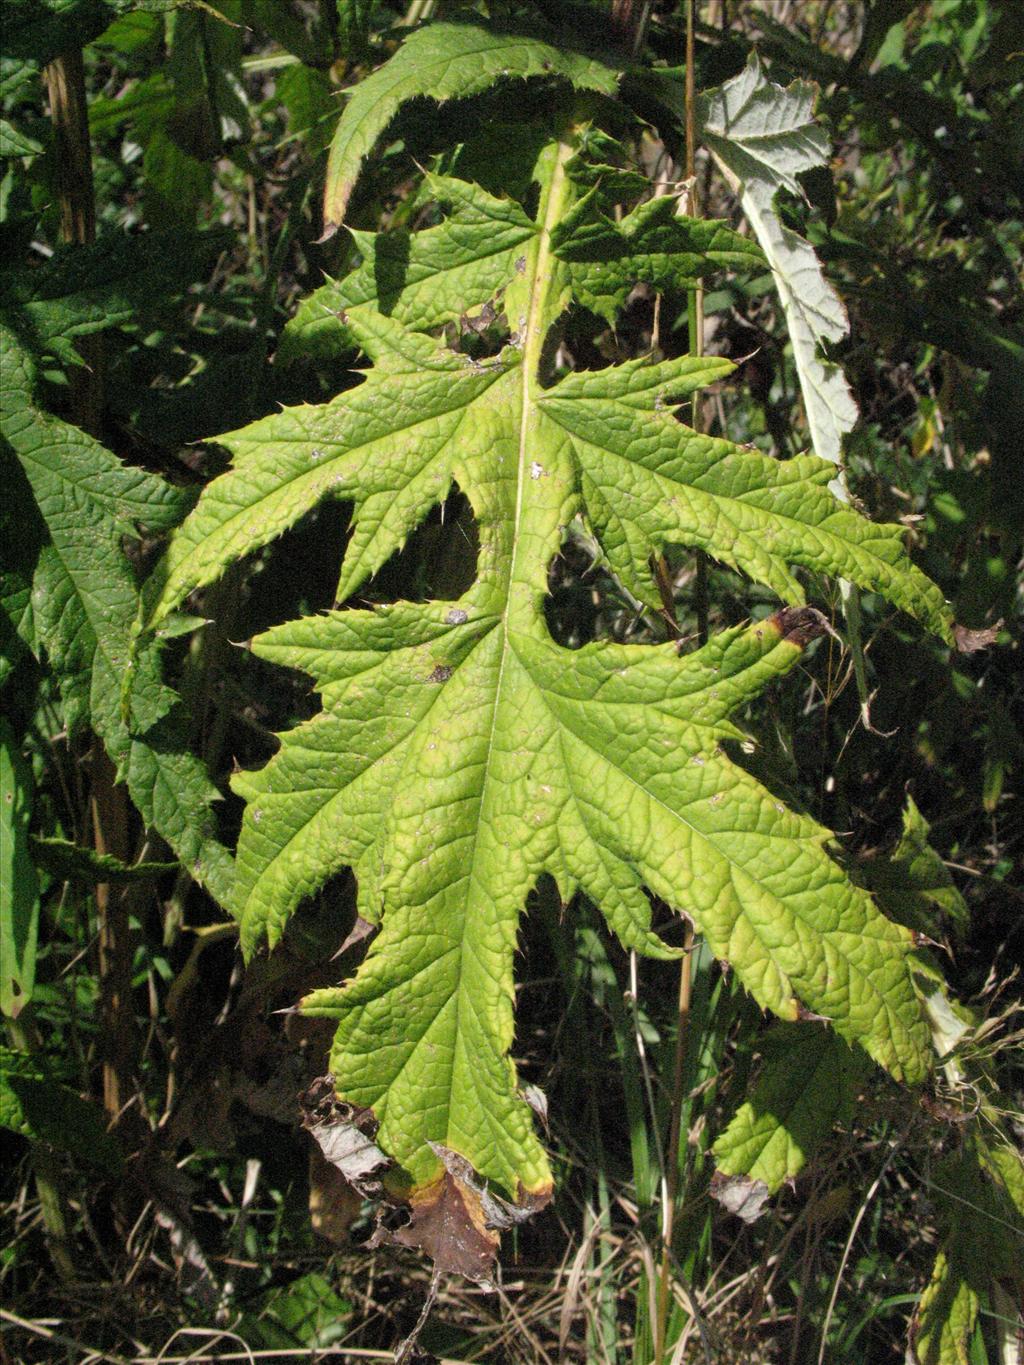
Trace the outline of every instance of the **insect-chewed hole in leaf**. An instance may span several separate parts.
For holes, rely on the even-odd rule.
[[[479,538],[477,524],[469,501],[454,483],[444,503],[435,507],[402,548],[387,561],[364,589],[358,594],[359,598],[382,602],[400,599],[409,601],[456,600],[470,588],[476,579]]]
[[[319,1077],[300,1097],[303,1125],[311,1135],[329,1163],[337,1168],[349,1183],[365,1198],[378,1198],[383,1194],[382,1179],[392,1163],[375,1141],[379,1125],[372,1111],[337,1099],[333,1077],[329,1074]]]
[[[498,310],[492,302],[488,302],[479,310],[462,315],[457,321],[449,323],[443,329],[444,342],[450,349],[468,357],[474,365],[482,365],[488,360],[498,355],[511,339],[511,330],[506,315]]]

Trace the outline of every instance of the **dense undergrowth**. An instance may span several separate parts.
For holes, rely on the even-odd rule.
[[[2,861],[3,1330],[16,1360],[109,1359],[390,1358],[513,1361],[1019,1361],[1024,1215],[1020,1098],[1021,434],[1024,430],[1023,11],[1010,0],[591,6],[320,3],[3,0],[3,322]]]

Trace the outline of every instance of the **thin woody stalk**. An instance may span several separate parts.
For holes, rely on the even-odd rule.
[[[658,1282],[655,1327],[655,1364],[663,1365],[666,1360],[673,1236],[681,1173],[680,1142],[686,1055],[689,1040],[693,977],[693,926],[687,923],[684,944],[685,952],[681,961],[677,1006],[677,1025],[673,1064],[669,1134],[666,1152],[666,1194],[663,1217],[661,1262]],[[685,174],[690,186],[690,212],[699,217],[700,207],[697,201],[695,166],[695,82],[694,39],[696,0],[686,0],[687,7],[685,112],[686,156]],[[696,562],[695,605],[697,614],[699,643],[705,645],[708,637],[707,556],[698,549]],[[689,353],[697,357],[703,354],[703,291],[699,285],[688,293]],[[700,390],[693,394],[691,424],[694,430],[700,431]]]
[[[125,896],[104,882],[95,887],[99,928],[99,975],[104,1044],[103,1077],[104,1107],[112,1122],[118,1121],[130,1097],[136,1050],[131,1004],[131,953],[129,912]],[[96,241],[95,203],[82,50],[75,48],[53,60],[45,69],[56,152],[61,235],[65,243],[83,245]],[[129,810],[124,787],[117,782],[114,766],[99,740],[94,738],[90,755],[91,783],[90,804],[96,851],[128,861]],[[76,423],[95,436],[101,431],[103,401],[103,339],[97,335],[81,338],[78,347],[84,364],[72,371],[72,400]]]

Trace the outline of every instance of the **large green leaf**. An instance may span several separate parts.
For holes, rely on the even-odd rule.
[[[401,229],[386,233],[350,232],[363,262],[341,281],[332,281],[302,301],[283,335],[277,355],[278,362],[341,355],[357,343],[344,321],[352,310],[376,310],[418,331],[453,321],[491,302],[526,263],[524,250],[539,230],[516,201],[488,194],[479,187],[449,176],[427,175],[421,197],[446,207],[446,219],[439,225],[414,233]],[[666,197],[643,204],[618,224],[603,211],[603,199],[590,193],[552,233],[552,250],[568,266],[575,297],[611,322],[637,282],[679,287],[722,267],[747,267],[762,260],[758,246],[717,221],[677,217],[677,201]]]
[[[499,356],[477,362],[369,307],[352,306],[344,325],[373,364],[362,384],[324,406],[290,408],[222,438],[235,466],[211,484],[174,538],[153,590],[150,629],[230,563],[283,532],[320,500],[339,496],[353,503],[352,528],[337,595],[343,601],[383,564],[456,482],[470,500],[481,534],[476,583],[461,599],[341,610],[279,626],[252,642],[260,656],[314,675],[324,711],[282,737],[280,753],[262,770],[235,779],[247,804],[239,847],[235,907],[248,953],[265,936],[274,943],[297,905],[343,865],[356,869],[361,914],[383,926],[354,982],[307,998],[306,1009],[340,1019],[331,1063],[340,1096],[376,1116],[381,1147],[400,1164],[391,1184],[409,1195],[422,1244],[459,1217],[486,1233],[474,1171],[530,1205],[547,1196],[551,1177],[509,1059],[517,919],[536,879],[550,873],[566,900],[583,889],[626,945],[657,956],[672,953],[652,932],[646,887],[686,914],[762,1005],[791,1021],[808,1008],[902,1079],[919,1079],[929,1067],[929,1035],[908,969],[911,933],[885,919],[828,854],[828,832],[786,807],[727,757],[722,742],[741,736],[727,717],[794,665],[823,624],[804,602],[793,564],[844,575],[882,593],[945,634],[950,629],[940,593],[905,558],[898,527],[871,525],[826,489],[833,467],[811,456],[783,463],[693,432],[677,419],[673,403],[731,369],[724,360],[687,358],[553,377],[544,344],[571,294],[571,267],[555,254],[552,231],[573,205],[568,141],[541,154],[535,229],[506,274],[503,304],[515,333]],[[681,658],[676,647],[595,644],[570,653],[549,638],[543,612],[548,567],[573,516],[590,518],[615,569],[649,596],[648,558],[669,541],[699,546],[798,604]]]

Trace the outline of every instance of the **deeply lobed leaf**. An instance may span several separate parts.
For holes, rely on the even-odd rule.
[[[942,598],[904,558],[897,528],[871,526],[824,488],[831,468],[814,458],[782,463],[692,433],[674,417],[670,403],[729,369],[723,361],[686,359],[576,374],[543,389],[536,368],[546,326],[562,305],[570,266],[559,262],[548,225],[569,184],[556,164],[520,269],[508,272],[506,307],[524,325],[498,358],[479,364],[357,302],[345,312],[347,332],[375,362],[362,384],[323,407],[291,408],[224,438],[235,467],[211,484],[171,545],[152,625],[230,562],[279,534],[325,496],[353,502],[353,525],[337,595],[344,600],[397,549],[454,482],[467,493],[480,529],[478,580],[462,600],[340,611],[274,628],[252,645],[263,657],[314,674],[325,704],[321,715],[283,736],[280,753],[262,770],[235,779],[247,806],[239,848],[235,906],[247,950],[278,938],[292,910],[343,865],[355,868],[361,914],[383,928],[355,982],[307,999],[308,1010],[340,1017],[332,1064],[341,1095],[379,1118],[381,1140],[414,1192],[443,1177],[431,1141],[459,1153],[513,1196],[541,1197],[551,1180],[507,1056],[512,1039],[512,962],[519,912],[538,876],[550,872],[566,900],[580,888],[595,900],[625,944],[659,956],[670,952],[652,933],[646,887],[686,913],[764,1006],[794,1020],[803,1002],[900,1077],[920,1078],[928,1064],[928,1034],[906,965],[910,933],[886,920],[826,853],[827,832],[780,804],[722,752],[721,741],[739,736],[727,716],[794,664],[819,627],[813,613],[785,611],[755,627],[727,632],[696,654],[602,643],[569,654],[549,640],[541,611],[548,563],[576,512],[591,518],[617,571],[644,591],[648,556],[672,539],[702,546],[800,603],[792,562],[848,574],[944,628]],[[432,250],[457,228],[436,227]]]
[[[527,243],[536,235],[536,227],[517,202],[490,195],[479,187],[451,177],[428,175],[425,187],[429,197],[447,209],[444,223],[413,233],[403,229],[385,233],[351,231],[363,263],[340,281],[332,281],[301,302],[293,319],[287,324],[276,356],[278,363],[337,355],[357,344],[343,320],[354,309],[378,311],[420,331],[454,320],[493,299],[510,279]]]

